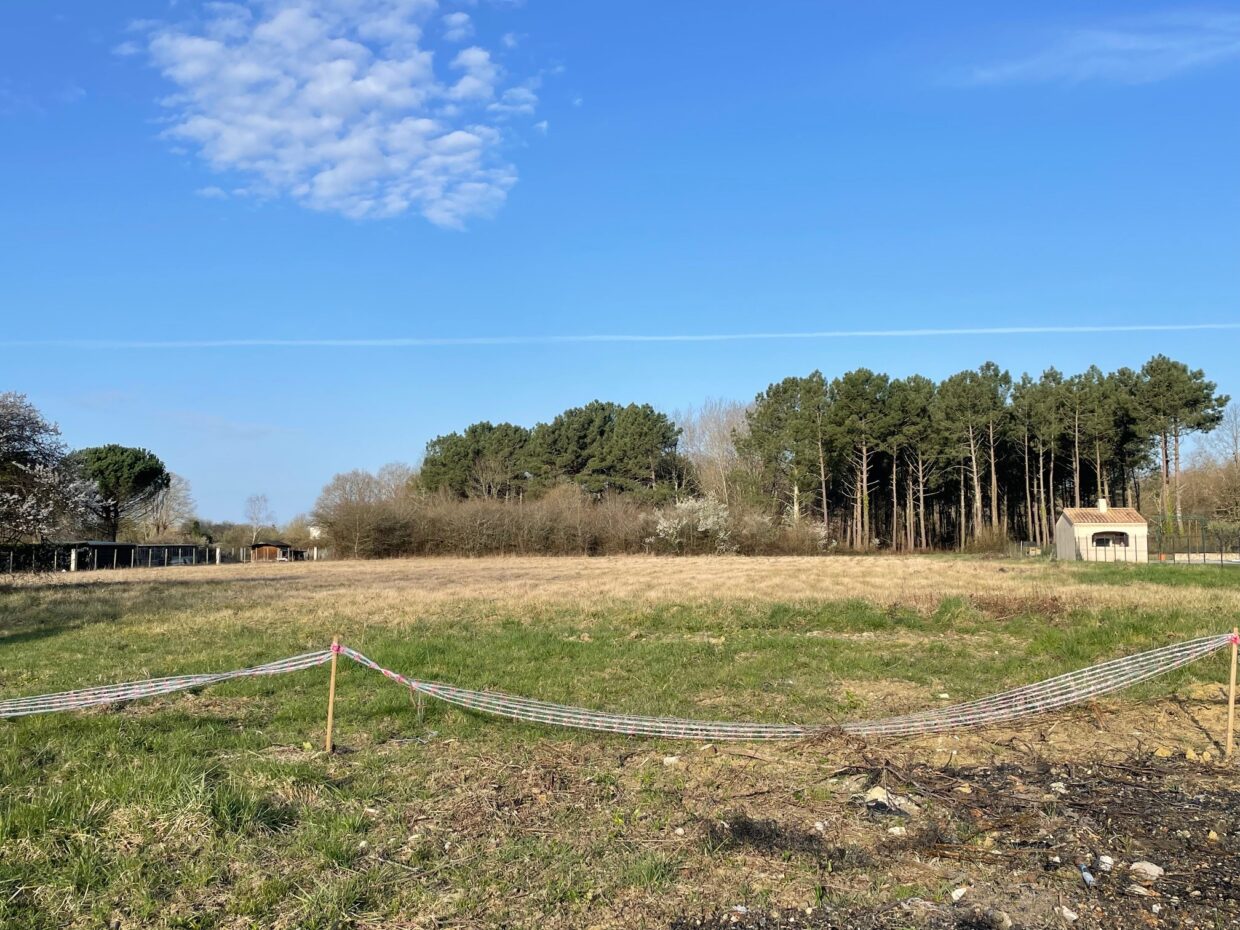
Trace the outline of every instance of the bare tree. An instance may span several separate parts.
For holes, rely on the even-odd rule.
[[[195,515],[195,503],[192,497],[188,480],[174,473],[170,477],[169,486],[160,491],[153,500],[149,510],[140,523],[139,528],[143,538],[149,541],[164,539],[171,530],[193,519]]]
[[[398,499],[411,493],[416,472],[411,466],[402,462],[393,462],[383,465],[374,476],[378,486],[378,493],[383,497],[394,500]]]
[[[264,493],[247,497],[245,508],[245,515],[252,532],[251,544],[256,543],[261,529],[275,525],[275,516],[270,507],[268,499]]]
[[[1221,422],[1214,432],[1208,435],[1206,442],[1207,447],[1214,457],[1223,463],[1229,462],[1240,467],[1240,405],[1229,403],[1223,415]]]
[[[682,430],[679,442],[680,449],[693,464],[701,490],[725,503],[729,501],[729,493],[733,491],[734,476],[742,461],[736,446],[736,439],[748,434],[748,422],[745,415],[748,405],[735,401],[709,397],[700,407],[675,412],[672,418]]]
[[[348,553],[355,559],[365,554],[374,534],[377,506],[384,498],[383,486],[377,477],[361,469],[337,475],[323,488],[314,510],[313,518],[317,524],[323,527],[336,550],[342,554]]]

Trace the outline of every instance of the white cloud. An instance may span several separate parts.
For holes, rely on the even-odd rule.
[[[207,186],[197,190],[195,193],[199,196],[208,199],[227,199],[228,193],[218,186]]]
[[[547,120],[541,120],[533,125],[534,129],[545,135],[548,131],[549,125]]]
[[[504,34],[501,39],[502,44],[509,49],[515,48],[519,43],[519,37],[514,33],[510,32]]]
[[[1041,51],[1028,56],[975,69],[967,82],[978,84],[1053,82],[1074,83],[1099,81],[1128,84],[1149,83],[1169,78],[1185,72],[1240,58],[1240,14],[1190,12],[1140,18],[1106,28],[1082,29],[1062,34]]]
[[[506,89],[498,100],[488,105],[488,111],[495,113],[513,115],[532,115],[535,111],[539,99],[534,91],[535,81],[528,84]]]
[[[492,60],[488,51],[479,47],[475,46],[463,50],[453,59],[451,68],[466,72],[448,91],[448,96],[454,100],[485,100],[493,97],[497,80],[499,76],[499,70]]]
[[[537,101],[531,81],[507,86],[505,72],[485,48],[473,46],[460,50],[440,73],[433,50],[427,46],[425,27],[436,11],[436,0],[253,0],[247,3],[209,3],[202,18],[191,23],[141,25],[150,60],[177,89],[163,101],[172,114],[166,138],[195,150],[215,170],[243,176],[248,193],[263,197],[286,196],[307,207],[357,218],[388,217],[415,210],[437,225],[460,228],[472,217],[490,215],[502,204],[517,175],[503,157],[504,119],[532,114]],[[442,19],[447,28],[473,28],[466,14],[449,14]]]
[[[455,12],[443,15],[442,20],[444,28],[444,39],[449,42],[462,42],[472,37],[474,30],[470,16],[463,12]]]

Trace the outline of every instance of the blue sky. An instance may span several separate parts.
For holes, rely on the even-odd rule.
[[[1240,323],[1240,11],[1224,6],[1117,4],[705,3],[377,0],[283,0],[232,4],[8,2],[0,22],[0,200],[0,388],[27,392],[76,447],[112,441],[149,447],[189,480],[205,517],[239,519],[246,495],[267,492],[281,520],[307,509],[333,472],[418,459],[427,439],[479,419],[529,424],[596,397],[676,409],[712,396],[749,398],[773,380],[819,368],[830,375],[858,366],[939,377],[990,358],[1014,371],[1136,365],[1160,351],[1206,369],[1224,391],[1240,395],[1236,330],[838,336],[716,341],[504,341],[504,337],[646,336]],[[359,340],[448,340],[447,344],[333,344]]]

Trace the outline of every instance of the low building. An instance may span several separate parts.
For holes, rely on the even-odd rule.
[[[1148,562],[1148,522],[1135,508],[1119,507],[1111,508],[1105,498],[1100,498],[1094,508],[1064,508],[1055,525],[1055,544],[1056,558],[1063,561]]]
[[[298,549],[288,543],[277,540],[257,541],[250,546],[250,560],[271,562],[278,561],[301,561],[306,559],[306,550]]]
[[[95,570],[105,568],[128,568],[137,564],[137,548],[135,544],[103,540],[77,540],[59,544],[67,549],[64,555],[68,570],[73,571]]]

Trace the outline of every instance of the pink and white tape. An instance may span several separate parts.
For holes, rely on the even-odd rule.
[[[322,665],[331,659],[331,651],[325,650],[304,654],[249,668],[223,672],[157,678],[73,691],[0,701],[0,718],[24,716],[32,714],[81,709],[177,692],[240,678],[276,675]]]
[[[1235,642],[1234,634],[1228,633],[1183,642],[1107,662],[969,702],[883,719],[821,724],[710,721],[609,713],[489,691],[475,691],[437,682],[409,678],[384,667],[348,646],[307,653],[259,666],[234,671],[144,680],[97,688],[0,701],[0,718],[92,707],[191,689],[238,678],[283,674],[325,664],[338,653],[414,691],[461,708],[532,723],[630,735],[703,740],[778,740],[799,739],[825,732],[839,731],[860,736],[905,736],[1007,722],[1069,706],[1134,685],[1199,660]]]

